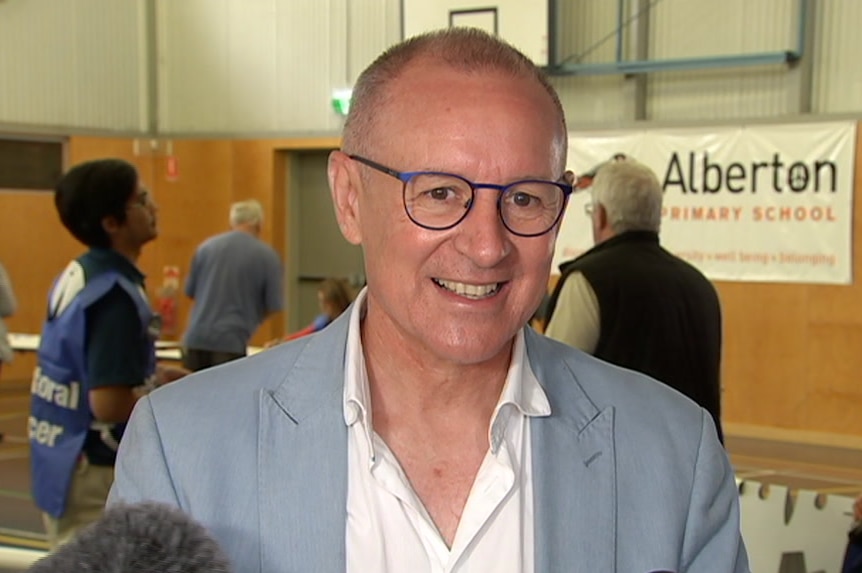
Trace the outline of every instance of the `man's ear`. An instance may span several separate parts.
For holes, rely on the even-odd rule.
[[[595,206],[596,215],[598,222],[598,229],[604,229],[609,228],[609,223],[608,214],[605,206],[600,203],[596,203]]]
[[[114,236],[120,227],[121,225],[113,215],[109,215],[101,218],[101,226],[108,236]]]
[[[361,223],[359,205],[362,182],[354,161],[341,151],[334,151],[329,154],[328,167],[328,180],[338,225],[343,235],[348,242],[357,245],[362,242]]]

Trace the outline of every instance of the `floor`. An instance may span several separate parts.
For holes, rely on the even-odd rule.
[[[0,444],[0,543],[13,543],[20,546],[39,548],[44,546],[41,517],[32,504],[29,493],[29,448],[26,437],[26,421],[29,409],[29,387],[26,381],[12,381],[4,379],[0,387],[0,432],[5,436]]]

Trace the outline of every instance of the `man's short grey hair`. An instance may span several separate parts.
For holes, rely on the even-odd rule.
[[[247,224],[262,224],[263,218],[263,209],[260,202],[252,199],[234,203],[231,206],[229,220],[231,227]]]
[[[610,227],[617,234],[628,231],[641,230],[659,232],[661,223],[663,192],[662,187],[654,172],[643,164],[631,159],[609,162],[599,169],[592,183],[592,202],[603,206],[607,214]]]
[[[496,72],[507,74],[513,78],[523,78],[532,79],[542,86],[555,110],[559,123],[559,133],[554,150],[562,165],[566,156],[568,140],[564,111],[560,100],[546,73],[519,50],[504,40],[475,28],[455,27],[428,32],[410,38],[389,48],[361,73],[354,86],[349,112],[344,126],[342,148],[346,153],[373,156],[371,150],[375,143],[374,137],[389,137],[384,134],[373,134],[375,120],[385,113],[395,94],[390,90],[391,84],[415,62],[423,58],[444,63],[451,68],[467,73]]]

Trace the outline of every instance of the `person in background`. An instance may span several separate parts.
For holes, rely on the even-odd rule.
[[[158,335],[158,318],[152,313],[144,288],[144,275],[136,265],[144,245],[157,237],[157,208],[150,194],[143,185],[134,166],[120,159],[104,159],[82,163],[69,170],[57,184],[54,197],[59,217],[66,229],[89,250],[68,264],[51,288],[31,390],[31,411],[28,421],[33,497],[42,512],[51,549],[69,540],[79,528],[100,518],[112,481],[117,449],[135,402],[156,386],[182,376],[184,371],[157,367],[155,356],[155,341]]]
[[[299,338],[320,331],[344,312],[349,306],[353,300],[354,294],[349,282],[342,278],[328,278],[321,281],[317,293],[320,312],[310,324],[302,329],[266,344],[266,347],[271,347],[281,343]]]
[[[13,359],[14,353],[8,338],[8,330],[6,325],[4,319],[13,315],[17,309],[17,300],[15,296],[11,280],[4,266],[0,262],[0,375],[2,375],[2,368],[4,363],[10,363]],[[0,441],[4,440],[4,434],[0,431]]]
[[[273,248],[259,239],[264,216],[261,204],[253,199],[232,204],[228,221],[232,230],[207,239],[195,252],[184,291],[194,302],[187,330],[183,338],[183,365],[194,372],[246,356],[249,339],[268,315],[282,310],[283,304],[282,266],[278,255]]]
[[[678,390],[707,410],[713,418],[719,437],[723,441],[720,413],[720,369],[722,338],[722,317],[718,295],[712,283],[696,268],[664,249],[659,242],[663,194],[660,182],[648,167],[622,155],[598,168],[591,185],[592,201],[586,205],[591,218],[595,246],[577,258],[560,265],[561,276],[554,289],[549,306],[549,319],[545,334],[611,363],[644,373]]]
[[[842,565],[841,573],[862,573],[862,495],[859,495],[854,502],[853,513],[854,523],[853,527],[849,533]]]
[[[2,373],[2,367],[4,363],[10,363],[13,359],[13,351],[8,339],[8,330],[6,325],[4,319],[13,315],[17,309],[17,302],[11,280],[4,266],[0,262],[0,373]],[[0,434],[0,439],[2,439],[2,434]]]
[[[148,396],[136,409],[121,451],[110,503],[153,500],[182,508],[214,534],[238,571],[375,572],[431,571],[516,573],[674,571],[678,573],[747,573],[734,472],[708,415],[688,399],[641,374],[617,368],[536,333],[527,323],[546,291],[556,237],[574,177],[565,169],[568,135],[560,100],[543,71],[508,43],[477,29],[457,27],[413,37],[390,48],[358,76],[340,148],[329,155],[328,176],[339,229],[350,243],[362,245],[367,283],[347,312],[322,331],[192,377]]]

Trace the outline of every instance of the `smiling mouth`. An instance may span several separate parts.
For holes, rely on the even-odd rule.
[[[476,300],[487,298],[497,293],[500,289],[503,283],[493,283],[481,285],[477,285],[439,279],[432,279],[435,284],[448,291],[464,297]]]

